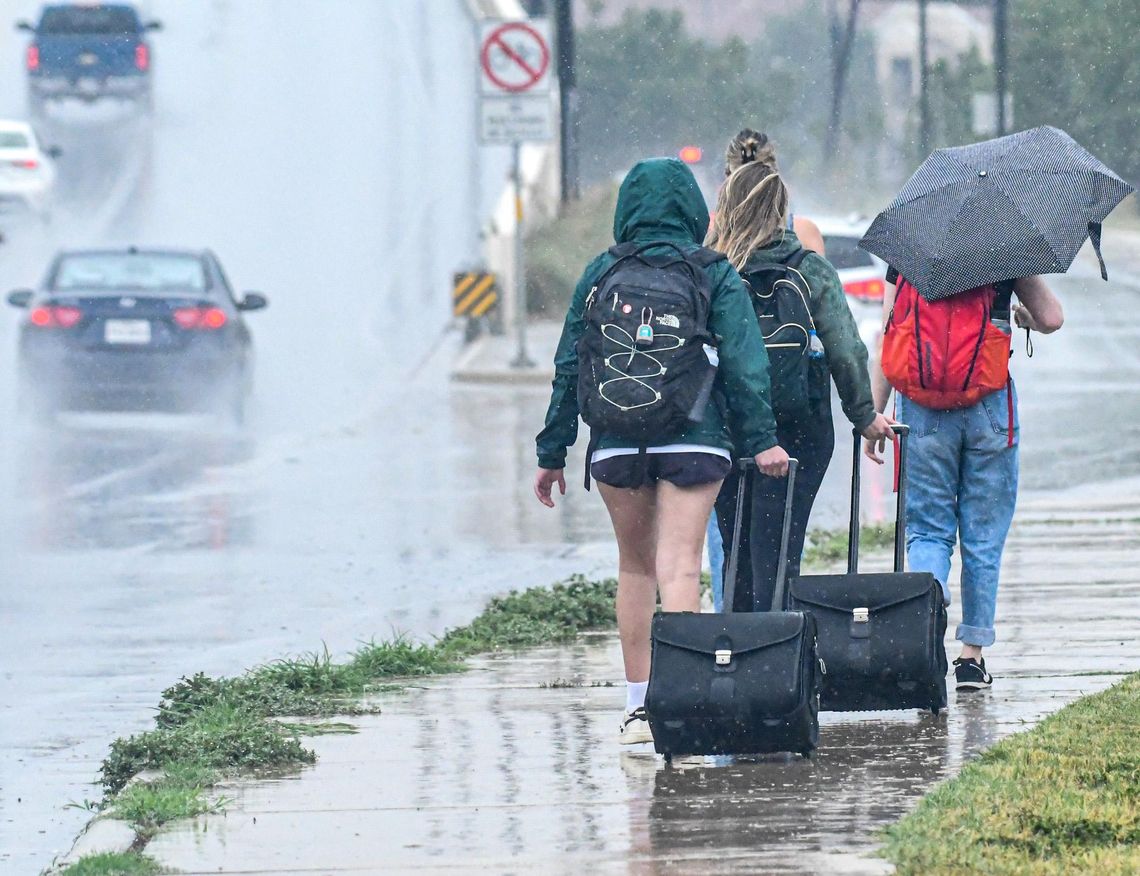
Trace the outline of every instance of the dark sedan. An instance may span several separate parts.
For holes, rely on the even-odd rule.
[[[8,294],[8,303],[28,311],[21,325],[19,343],[21,404],[43,417],[59,410],[216,411],[241,422],[249,389],[252,366],[251,338],[242,313],[266,307],[266,297],[252,291],[237,300],[215,254],[206,251],[147,250],[132,248],[123,250],[69,251],[56,255],[41,290],[18,290]]]

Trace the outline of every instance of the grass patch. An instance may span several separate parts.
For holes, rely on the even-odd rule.
[[[1045,876],[1093,872],[1106,876],[1140,873],[1140,733],[1140,673],[1135,673],[1105,691],[1070,704],[1029,731],[1005,739],[923,799],[915,812],[887,830],[883,855],[896,864],[898,874],[1041,874]]]
[[[107,853],[87,856],[70,865],[61,871],[61,876],[154,876],[163,872],[160,866],[152,859],[135,852]]]
[[[590,581],[581,576],[575,576],[550,588],[533,588],[492,599],[487,608],[468,625],[448,632],[437,645],[441,653],[456,658],[487,652],[561,643],[573,640],[582,631],[613,628],[616,624],[615,605],[617,579]]]
[[[533,315],[561,319],[568,308],[574,288],[585,266],[595,257],[613,244],[612,227],[617,195],[617,185],[603,184],[583,192],[581,199],[566,206],[559,218],[535,230],[524,242],[528,312]]]
[[[816,529],[808,533],[808,544],[805,549],[802,562],[805,567],[814,566],[828,566],[847,559],[849,539],[847,529],[838,529],[832,530]],[[873,551],[893,548],[894,539],[894,524],[877,524],[862,527],[860,531],[860,551]]]
[[[316,761],[314,753],[304,747],[293,730],[266,719],[265,715],[224,703],[215,703],[202,708],[176,726],[162,727],[113,742],[108,756],[102,764],[102,782],[107,794],[117,794],[133,776],[145,770],[164,770],[175,764],[192,763],[201,768],[223,772],[244,769],[293,766]]]
[[[176,763],[167,767],[162,777],[153,781],[131,783],[114,797],[113,813],[116,817],[129,822],[139,834],[149,838],[164,823],[183,818],[189,818],[220,810],[224,801],[210,802],[203,793],[218,779],[215,771],[197,763]]]

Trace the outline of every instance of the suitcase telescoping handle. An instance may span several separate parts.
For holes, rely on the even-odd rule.
[[[902,424],[893,424],[890,429],[899,436],[898,449],[898,478],[894,546],[894,572],[903,572],[905,558],[905,535],[906,513],[905,515],[907,444],[909,433],[909,426]],[[854,430],[854,442],[849,533],[848,574],[858,573],[860,537],[860,480],[862,437],[858,430]]]
[[[732,613],[734,605],[746,495],[752,492],[746,488],[758,470],[753,458],[738,459],[741,476],[738,482],[734,523],[728,566],[724,582],[725,590],[723,601],[725,613]],[[796,458],[789,459],[777,578],[771,611],[783,611],[787,563],[790,535],[794,486],[798,462]]]

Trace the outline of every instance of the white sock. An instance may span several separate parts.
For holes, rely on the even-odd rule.
[[[631,712],[636,709],[644,706],[648,682],[631,682],[627,681],[627,690],[626,713]]]

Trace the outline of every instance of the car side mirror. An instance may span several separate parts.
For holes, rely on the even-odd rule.
[[[246,292],[241,300],[237,304],[237,308],[242,311],[251,311],[263,309],[268,306],[268,298],[259,292]]]
[[[7,296],[7,302],[12,306],[20,308],[24,308],[28,307],[34,294],[33,290],[27,289],[20,289],[9,292]]]
[[[152,20],[145,23],[144,29],[148,31],[160,31],[163,29],[163,25],[161,21],[156,20]]]
[[[62,148],[57,145],[52,145],[44,150],[44,153],[52,159],[58,159],[64,154]]]
[[[23,31],[34,32],[35,30],[34,26],[28,21],[21,20],[17,22],[15,26],[17,30]]]

